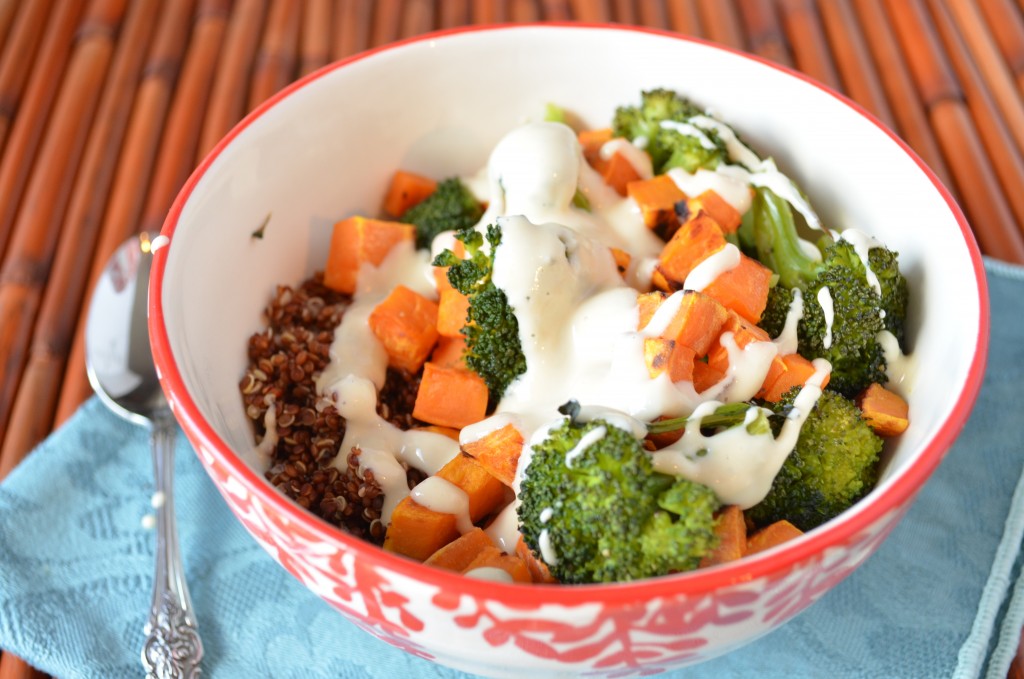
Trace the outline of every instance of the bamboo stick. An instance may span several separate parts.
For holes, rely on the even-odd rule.
[[[469,23],[470,19],[469,12],[469,0],[442,0],[439,4],[438,12],[439,18],[438,22],[440,28],[446,29],[464,25]]]
[[[0,679],[46,679],[46,675],[35,669],[19,658],[9,653],[4,653],[0,658]]]
[[[704,30],[704,35],[711,40],[742,51],[747,47],[741,24],[735,7],[731,2],[723,3],[718,0],[697,0],[701,25]]]
[[[701,36],[702,32],[699,15],[694,0],[668,0],[667,9],[669,25],[672,30],[692,36]]]
[[[179,68],[189,32],[193,3],[189,0],[177,0],[172,3],[162,3],[156,31],[142,71],[142,79],[137,90],[124,142],[118,160],[113,184],[91,266],[86,290],[93,290],[107,260],[116,248],[137,229]],[[75,336],[60,392],[60,399],[55,417],[55,425],[63,423],[91,393],[85,372],[84,351],[84,316],[76,325]]]
[[[213,87],[200,136],[197,158],[204,157],[225,134],[242,118],[246,111],[249,76],[263,26],[266,7],[266,0],[235,0],[221,51]]]
[[[335,8],[335,41],[333,45],[333,59],[338,60],[369,48],[370,30],[373,13],[373,6],[371,0],[339,0],[339,4]]]
[[[847,0],[819,0],[818,6],[832,51],[847,94],[871,112],[890,128],[895,128],[894,119],[863,37],[862,27]]]
[[[499,23],[507,20],[506,9],[504,0],[473,0],[472,9],[472,22],[475,24],[480,24]]]
[[[956,193],[956,189],[931,127],[907,65],[902,56],[893,30],[887,19],[881,0],[855,0],[855,8],[862,25],[872,27],[865,34],[867,43],[880,76],[882,86],[890,103],[898,132],[950,190]]]
[[[1015,79],[1020,92],[1024,94],[1024,15],[1011,4],[1011,0],[980,0],[980,7],[985,17],[988,26],[1007,64]]]
[[[575,19],[579,21],[593,23],[611,21],[611,15],[608,0],[570,0],[571,9]]]
[[[542,16],[543,20],[548,21],[567,21],[571,19],[571,14],[568,0],[541,0]],[[442,5],[447,4],[442,0]]]
[[[0,65],[0,151],[2,151],[9,127],[16,111],[44,31],[45,23],[50,13],[52,3],[48,0],[42,0],[34,3],[26,4],[13,23],[12,35],[8,41],[0,40],[0,44],[4,45]]]
[[[977,64],[982,79],[991,94],[997,109],[1005,120],[1018,150],[1024,152],[1024,102],[1013,78],[996,45],[974,0],[967,2],[963,0],[945,0],[944,6],[948,8],[951,16],[955,23],[955,29],[961,36],[966,50]]]
[[[820,19],[815,8],[810,0],[780,0],[782,22],[791,47],[796,67],[811,77],[832,88],[838,90],[842,88],[823,29]]]
[[[405,7],[401,17],[401,37],[406,38],[426,33],[432,30],[434,25],[434,9],[432,0],[406,0]]]
[[[521,22],[535,22],[540,19],[539,8],[534,0],[510,0],[510,13],[512,21]]]
[[[370,36],[370,46],[375,47],[395,41],[399,36],[401,17],[401,0],[378,0],[374,4],[375,9]]]
[[[750,50],[754,53],[783,65],[792,66],[793,62],[786,39],[782,30],[774,0],[739,0],[739,10],[746,29]]]
[[[0,441],[5,438],[9,417],[27,356],[28,344],[51,266],[64,214],[103,82],[113,53],[114,36],[124,13],[124,0],[94,0],[90,5],[74,43],[73,50],[35,166],[26,188],[24,200],[15,220],[10,244],[0,268],[0,318],[5,319],[0,334]],[[12,461],[0,455],[0,475],[14,466]]]
[[[642,25],[664,29],[668,28],[668,22],[664,4],[659,0],[640,0],[638,3],[638,22]]]
[[[1014,225],[1012,213],[998,188],[999,184],[970,120],[969,114],[961,101],[946,99],[938,102],[931,108],[930,117],[946,156],[957,160],[951,166],[959,186],[969,221],[983,253],[1014,263],[1024,264],[1024,238]]]
[[[14,21],[17,11],[19,5],[18,0],[0,0],[0,44],[5,44],[8,37],[8,33]]]
[[[248,110],[252,110],[294,79],[298,44],[301,5],[298,0],[271,0],[262,41],[255,58],[249,92]]]
[[[127,12],[117,43],[109,76],[105,84],[62,227],[53,264],[35,325],[29,356],[12,411],[10,427],[0,449],[0,460],[16,463],[50,431],[76,322],[86,302],[86,286],[102,216],[109,192],[145,51],[156,20],[158,0],[133,0]]]
[[[632,0],[613,0],[613,7],[615,16],[614,20],[619,23],[626,24],[636,24],[636,17]]]
[[[332,16],[332,6],[330,0],[307,0],[302,13],[302,22],[299,45],[300,60],[299,77],[304,76],[327,64],[331,59],[330,55]]]
[[[1015,218],[1018,228],[1024,236],[1024,160],[994,102],[992,93],[984,85],[984,80],[975,63],[971,60],[954,18],[947,4],[929,0],[933,17],[956,73],[964,89],[967,105],[1003,190]]]
[[[906,0],[900,3],[888,5],[889,15],[928,111],[929,118],[958,188],[963,205],[983,252],[1013,262],[1024,262],[1024,237],[1015,225],[1011,211],[971,119],[956,79],[944,55],[926,10],[919,0]]]
[[[893,27],[902,47],[902,55],[908,65],[916,83],[922,101],[926,107],[946,99],[960,99],[962,95],[959,85],[952,73],[947,60],[943,58],[941,47],[925,15],[919,0],[903,0],[898,3],[884,3],[888,16],[887,24]]]
[[[70,0],[59,5],[47,23],[44,36],[38,52],[39,58],[33,66],[32,74],[19,107],[18,115],[13,122],[0,164],[0,260],[4,256],[18,206],[38,148],[70,51],[73,36],[84,5],[83,0]]]
[[[137,230],[155,233],[159,231],[175,197],[195,167],[198,140],[212,87],[214,73],[227,27],[230,11],[230,0],[199,0],[187,50],[169,108],[143,209]]]

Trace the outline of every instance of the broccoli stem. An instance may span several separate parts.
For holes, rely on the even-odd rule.
[[[700,418],[700,429],[727,429],[744,423],[749,409],[758,407],[745,402],[720,405],[714,412]],[[649,434],[660,434],[684,429],[694,416],[667,419],[647,424]],[[748,433],[755,434],[768,433],[770,428],[767,418],[763,412],[759,412],[758,417],[747,426]]]

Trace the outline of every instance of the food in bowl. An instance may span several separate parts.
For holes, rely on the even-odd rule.
[[[520,582],[596,583],[635,580],[721,564],[780,544],[839,515],[870,491],[878,480],[882,438],[900,434],[908,426],[904,355],[908,292],[894,252],[860,230],[829,231],[793,182],[744,143],[733,129],[669,89],[646,90],[637,105],[618,107],[611,128],[573,130],[562,111],[511,130],[492,151],[486,173],[440,181],[399,170],[393,178],[380,219],[355,215],[336,223],[324,270],[295,288],[280,286],[266,311],[270,326],[249,340],[249,367],[239,387],[272,483],[312,513],[392,552],[474,577]]]

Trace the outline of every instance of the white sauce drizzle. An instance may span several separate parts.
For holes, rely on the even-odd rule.
[[[700,115],[689,118],[690,123],[703,130],[715,132],[724,143],[731,161],[738,162],[752,172],[761,163],[760,158],[748,147],[740,141],[732,128],[722,122],[707,116]]]
[[[707,135],[705,131],[690,123],[669,120],[665,120],[660,122],[660,128],[673,130],[683,135],[697,139],[702,148],[709,150],[715,150],[718,148],[712,140]]]
[[[547,529],[542,529],[538,537],[539,547],[542,559],[547,564],[553,566],[558,564],[558,557],[551,543],[551,539]]]
[[[881,296],[881,286],[877,276],[870,266],[869,257],[871,249],[884,246],[881,242],[869,235],[857,229],[851,228],[843,231],[839,237],[853,246],[855,252],[863,264],[866,274],[866,279],[869,285]]]
[[[793,298],[788,311],[784,326],[778,337],[773,340],[778,348],[778,355],[783,356],[796,353],[798,349],[798,325],[803,316],[804,311],[802,291],[796,287],[793,291]]]
[[[731,243],[727,243],[724,247],[706,258],[693,268],[684,281],[684,290],[702,291],[710,285],[721,275],[738,267],[741,261],[739,248]]]
[[[395,508],[409,493],[406,470],[396,459],[394,455],[389,452],[361,446],[358,458],[358,471],[361,476],[367,471],[373,472],[374,480],[380,485],[383,495],[383,503],[381,511],[381,520],[387,525]]]
[[[738,166],[721,164],[715,171],[698,168],[692,175],[681,168],[672,168],[666,173],[687,197],[696,197],[708,190],[714,191],[742,215],[751,207],[752,197],[747,178],[750,174]]]
[[[539,518],[540,522],[543,524],[548,522],[554,514],[554,510],[549,506],[541,511]]]
[[[514,582],[513,576],[503,569],[495,567],[478,567],[465,572],[464,575],[471,578],[492,582],[507,583],[509,584]]]
[[[777,345],[770,341],[751,341],[742,348],[738,347],[732,332],[726,331],[720,337],[720,343],[728,352],[729,365],[726,376],[728,382],[722,397],[725,402],[736,402],[749,400],[759,391],[778,351]]]
[[[633,167],[641,179],[649,179],[653,177],[653,170],[651,158],[644,150],[624,138],[614,138],[604,143],[599,152],[601,158],[606,161],[611,159],[616,153],[620,153]]]
[[[826,326],[825,334],[823,338],[823,347],[828,350],[832,344],[832,330],[834,319],[834,305],[830,290],[826,285],[817,292],[817,300],[822,310]]]
[[[510,554],[515,553],[520,536],[516,506],[510,502],[492,521],[484,531],[496,545],[504,552]]]
[[[681,438],[675,443],[652,454],[654,468],[663,473],[682,477],[712,487],[722,504],[736,504],[745,509],[757,504],[766,496],[776,475],[795,445],[804,421],[820,396],[822,381],[831,369],[827,361],[817,358],[814,362],[815,372],[801,390],[794,402],[794,409],[775,439],[770,432],[757,435],[748,434],[745,426],[737,426],[711,436],[705,436],[700,430],[700,417],[711,413],[721,404],[713,401],[702,404],[696,409]]]
[[[889,330],[883,330],[877,336],[877,340],[882,347],[887,366],[886,371],[888,381],[886,386],[897,393],[905,399],[909,397],[913,380],[913,376],[916,372],[917,366],[916,357],[912,355],[906,355],[902,353],[897,338]]]
[[[607,433],[605,426],[598,426],[585,434],[580,440],[565,456],[565,466],[571,467],[576,458],[588,449],[592,445],[604,438]],[[542,511],[541,522],[545,521]]]
[[[465,491],[447,480],[437,476],[430,476],[413,488],[409,493],[414,501],[424,507],[439,513],[455,515],[457,528],[461,535],[470,532],[474,527],[469,514],[469,498]]]

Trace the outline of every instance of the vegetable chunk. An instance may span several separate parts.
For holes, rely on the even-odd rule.
[[[363,263],[379,266],[394,246],[401,242],[415,240],[415,227],[405,224],[354,216],[336,223],[333,229],[330,247],[324,273],[324,284],[331,289],[350,294],[355,292],[359,269]]]
[[[419,371],[437,342],[439,334],[437,330],[438,304],[399,284],[371,313],[368,320],[370,328],[387,351],[390,366],[414,373]]]

